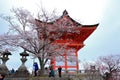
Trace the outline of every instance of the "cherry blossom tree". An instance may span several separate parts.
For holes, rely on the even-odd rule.
[[[99,57],[98,62],[97,60],[97,65],[99,69],[105,80],[113,80],[113,79],[117,80],[119,79],[114,79],[118,77],[115,75],[119,75],[120,71],[119,73],[120,69],[120,55],[110,55],[108,56],[103,56]],[[120,78],[120,77],[119,76],[119,78]]]
[[[101,80],[101,75],[99,71],[95,61],[85,61],[84,59],[84,62],[82,62],[83,67],[85,71],[84,72],[85,74],[85,78],[88,80]]]
[[[78,26],[74,27],[76,26],[73,27],[73,24],[65,19],[58,21],[59,19],[57,18],[60,18],[56,16],[54,10],[52,14],[48,14],[48,12],[43,9],[41,9],[41,12],[38,12],[37,17],[31,14],[29,11],[22,8],[16,8],[11,10],[13,14],[13,16],[1,16],[2,18],[8,22],[10,27],[8,32],[7,33],[0,36],[0,45],[2,46],[7,45],[7,47],[11,48],[15,47],[19,47],[25,50],[30,53],[31,53],[36,57],[38,58],[40,64],[40,68],[43,73],[42,69],[43,70],[46,63],[49,59],[55,58],[55,56],[60,56],[64,53],[70,52],[74,52],[75,50],[71,48],[71,49],[68,50],[70,51],[66,51],[67,44],[69,44],[69,42],[65,44],[60,44],[56,43],[56,40],[61,39],[63,38],[61,38],[64,34],[75,33],[81,33],[78,30]],[[65,15],[65,14],[66,13],[62,14]]]

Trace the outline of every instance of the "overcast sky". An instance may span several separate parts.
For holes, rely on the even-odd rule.
[[[26,9],[27,9],[33,13],[35,13],[40,9],[38,8],[42,6],[44,8],[48,11],[52,11],[52,10],[56,9],[57,13],[60,14],[66,9],[71,17],[72,18],[75,20],[80,22],[81,24],[90,25],[94,24],[99,23],[99,25],[92,35],[88,37],[84,43],[86,45],[78,52],[79,54],[79,59],[82,61],[86,60],[87,61],[93,61],[97,59],[100,56],[112,54],[120,54],[120,30],[120,4],[119,6],[120,0],[0,0],[0,14],[7,14],[7,16],[10,12],[10,9],[13,7],[22,7]],[[7,63],[10,68],[14,67],[17,68],[21,63],[19,59],[17,62],[16,58],[17,59],[16,57],[11,57],[11,59]],[[0,19],[0,34],[2,34],[8,30],[8,26],[6,22]],[[31,64],[30,63],[26,63],[27,66]],[[18,56],[18,54],[14,54],[14,56]],[[14,65],[16,63],[17,65]],[[12,66],[13,64],[14,66]],[[32,68],[32,65],[31,66]]]

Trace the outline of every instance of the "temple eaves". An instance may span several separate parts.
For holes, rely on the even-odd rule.
[[[53,21],[49,22],[45,22],[37,19],[34,20],[37,21],[41,23],[53,24],[54,23],[57,21],[59,21],[65,17],[67,17],[67,19],[74,23],[74,27],[75,26],[88,27],[96,27],[100,24],[99,23],[90,25],[84,25],[76,21],[69,16],[67,11],[66,8],[63,12],[63,15],[57,19]]]

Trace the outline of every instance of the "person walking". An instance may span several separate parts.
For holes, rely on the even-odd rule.
[[[15,71],[12,67],[12,70],[10,70],[10,75],[12,75],[16,72]]]
[[[54,69],[51,69],[51,76],[54,77],[55,77],[55,74]]]
[[[39,69],[37,62],[34,62],[33,67],[34,65],[34,76],[37,76],[37,72]]]
[[[62,67],[60,65],[58,68],[58,74],[60,78],[61,76]]]
[[[50,70],[49,77],[55,77],[55,73],[53,67],[54,66],[50,66]]]

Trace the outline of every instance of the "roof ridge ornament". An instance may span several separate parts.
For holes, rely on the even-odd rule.
[[[63,11],[63,16],[66,15],[68,15],[68,13],[66,9]]]

